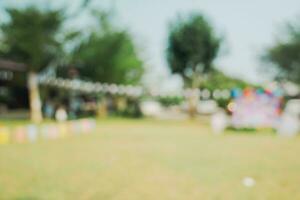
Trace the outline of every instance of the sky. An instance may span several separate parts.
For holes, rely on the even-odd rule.
[[[192,12],[196,12],[203,13],[210,21],[218,34],[225,38],[221,53],[215,63],[218,68],[230,76],[236,77],[253,82],[261,82],[267,80],[267,76],[260,69],[263,65],[259,58],[267,47],[270,46],[275,39],[282,36],[282,30],[284,23],[295,20],[300,17],[300,0],[254,0],[250,1],[230,0],[225,1],[215,0],[100,0],[92,0],[90,6],[94,9],[113,9],[115,16],[115,20],[123,27],[128,28],[133,36],[139,50],[139,54],[145,62],[149,70],[148,78],[151,82],[156,78],[158,82],[167,80],[168,84],[175,87],[181,84],[178,77],[171,77],[165,57],[165,50],[167,45],[168,29],[170,22],[174,20],[179,14],[186,15]],[[81,0],[52,0],[52,2],[67,4],[75,8]],[[0,0],[10,5],[15,4],[20,4],[21,0]],[[82,18],[79,24],[84,24],[86,19]],[[42,4],[46,1],[40,0],[35,1]]]

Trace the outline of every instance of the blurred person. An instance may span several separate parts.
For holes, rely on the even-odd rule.
[[[59,106],[57,110],[56,109],[55,118],[58,122],[62,122],[67,120],[68,116],[66,110],[63,106]]]
[[[75,119],[78,118],[78,117],[80,113],[81,107],[83,103],[82,99],[78,97],[72,97],[74,98],[70,98],[69,105],[69,109],[70,109],[69,111],[71,119]]]
[[[299,110],[300,105],[300,101],[291,100],[289,101],[288,101],[277,128],[278,133],[283,136],[294,136],[299,133],[300,129],[299,116],[300,111]]]
[[[54,116],[54,111],[55,111],[53,102],[49,100],[47,100],[44,106],[44,111],[46,119],[47,118],[53,118]]]
[[[212,129],[215,134],[219,134],[223,133],[226,128],[227,128],[228,124],[228,117],[225,112],[224,110],[220,110],[218,111],[214,114],[212,115],[211,120],[211,125]]]

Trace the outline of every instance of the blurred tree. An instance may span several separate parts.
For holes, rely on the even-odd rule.
[[[80,40],[79,44],[74,49],[72,55],[73,59],[72,64],[78,71],[78,75],[82,79],[96,82],[122,84],[139,84],[143,73],[143,63],[139,58],[131,36],[126,30],[121,30],[113,26],[110,16],[105,12],[100,12],[96,11],[94,15],[98,26],[93,26],[95,27],[88,36]],[[108,101],[105,96],[97,95],[98,103],[99,109],[102,113],[106,113],[107,105]],[[133,112],[127,112],[127,109],[131,109],[127,99],[126,114],[133,114]],[[116,104],[118,105],[125,99],[117,98],[114,100],[121,101]],[[99,112],[99,116],[104,115]]]
[[[202,75],[209,72],[212,68],[212,62],[216,57],[218,53],[221,41],[221,39],[217,37],[211,26],[204,16],[196,14],[194,14],[185,19],[179,19],[171,24],[170,32],[168,42],[167,55],[167,59],[170,67],[173,73],[177,73],[182,76],[187,87],[191,87],[194,88],[199,87],[201,78],[201,74]]]
[[[199,14],[192,14],[186,19],[179,18],[171,24],[169,36],[168,40],[167,55],[167,60],[169,64],[170,68],[173,73],[177,73],[181,75],[184,81],[186,87],[193,88],[198,88],[204,79],[203,75],[208,73],[212,69],[212,65],[213,61],[217,56],[221,43],[221,39],[217,37],[213,29],[207,20],[203,15]],[[195,116],[198,97],[193,97],[189,99],[190,103],[190,113],[191,117]]]
[[[33,7],[28,7],[24,9],[16,9],[12,8],[7,10],[10,20],[6,23],[1,24],[0,27],[2,32],[1,39],[2,44],[0,50],[0,56],[8,59],[26,64],[28,69],[28,77],[27,79],[28,83],[31,118],[34,122],[39,122],[42,120],[41,105],[37,79],[37,73],[48,66],[52,62],[62,53],[57,37],[57,34],[63,22],[63,16],[62,11],[58,10],[52,11],[43,11]]]
[[[273,46],[267,49],[267,53],[263,56],[263,59],[268,62],[272,63],[271,67],[275,67],[276,71],[276,78],[280,80],[287,80],[295,83],[300,85],[300,23],[298,26],[288,24],[287,29],[287,38],[280,41],[276,41]]]
[[[99,12],[97,16],[99,19],[99,27],[89,35],[87,39],[83,40],[79,46],[74,50],[74,63],[78,68],[81,76],[86,79],[93,81],[122,84],[138,84],[143,73],[143,68],[141,60],[139,59],[132,39],[128,32],[123,30],[117,30],[110,22],[107,14],[103,13],[99,16]]]

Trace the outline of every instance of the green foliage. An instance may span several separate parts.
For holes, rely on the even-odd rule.
[[[243,89],[251,85],[251,84],[245,82],[245,81],[238,79],[229,77],[220,71],[215,69],[213,69],[205,81],[201,84],[201,88],[205,88],[210,90],[212,91],[216,89],[229,89],[238,88]]]
[[[111,23],[105,15],[101,15],[99,18],[99,27],[94,31],[90,35],[87,39],[83,40],[74,53],[74,61],[75,65],[79,66],[79,71],[83,78],[94,81],[122,84],[135,84],[139,82],[143,72],[142,62],[137,55],[136,50],[130,35],[125,30],[118,30],[111,25]]]
[[[52,11],[42,11],[34,7],[28,7],[24,9],[14,9],[16,8],[7,9],[7,12],[10,18],[9,22],[0,25],[2,32],[0,56],[8,59],[24,63],[28,66],[30,71],[39,71],[46,67],[61,54],[60,45],[56,36],[61,27],[63,20],[63,16],[62,11],[58,10]]]
[[[169,36],[168,40],[167,57],[168,62],[171,69],[173,73],[177,73],[181,75],[184,79],[186,85],[190,87],[198,87],[200,75],[204,74],[210,71],[212,67],[212,62],[216,57],[218,53],[221,41],[221,39],[217,37],[213,29],[207,20],[204,16],[198,14],[194,14],[185,19],[180,18],[171,24]]]
[[[270,48],[267,51],[263,58],[268,62],[272,63],[274,65],[270,65],[277,70],[277,74],[276,78],[281,79],[288,80],[300,84],[300,28],[300,24],[297,26],[288,25],[287,32],[288,37],[286,40],[278,41]]]
[[[216,103],[217,103],[218,107],[222,108],[226,111],[228,111],[227,108],[228,104],[230,103],[231,99],[227,99],[219,98],[220,99],[215,99]]]
[[[160,97],[158,100],[162,105],[168,107],[168,106],[179,105],[184,101],[184,98],[182,97],[177,97],[173,96],[175,97]]]
[[[217,89],[228,89],[230,90],[235,88],[244,89],[248,87],[257,87],[253,85],[242,80],[230,77],[226,75],[222,72],[218,70],[214,69],[213,69],[202,83],[200,87],[202,89],[207,89],[212,92]],[[219,107],[224,108],[226,111],[228,103],[232,100],[228,99],[218,98],[219,99],[215,99]]]
[[[142,112],[140,108],[139,102],[141,102],[137,99],[128,99],[126,108],[122,114],[121,115],[121,116],[133,118],[141,118],[143,116]]]

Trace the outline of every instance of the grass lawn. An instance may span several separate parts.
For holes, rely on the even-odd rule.
[[[70,138],[52,141],[43,141],[33,144],[12,144],[0,146],[0,199],[32,200],[39,199],[51,199],[55,200],[66,199],[74,200],[78,199],[113,200],[158,200],[162,199],[179,200],[221,199],[238,200],[252,199],[289,200],[300,199],[300,138],[281,138],[268,132],[248,133],[228,132],[224,135],[216,136],[212,134],[208,126],[199,122],[178,122],[143,120],[123,120],[115,119],[101,121],[95,134],[76,136]],[[256,181],[255,187],[245,187],[242,183],[243,178],[248,176],[253,177]]]

